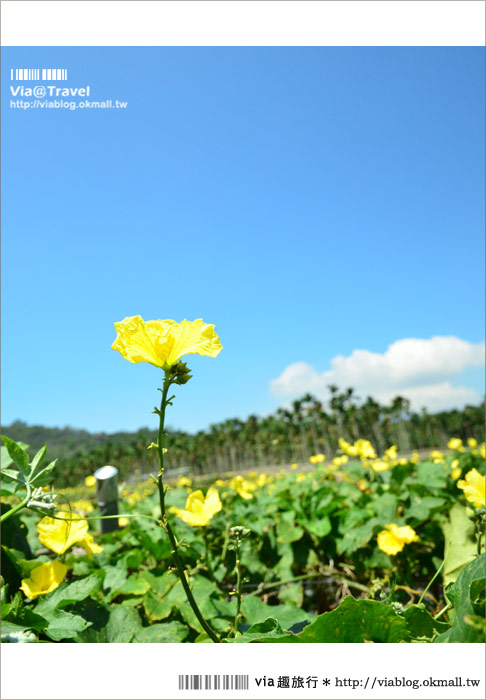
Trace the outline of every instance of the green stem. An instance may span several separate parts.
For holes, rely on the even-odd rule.
[[[45,515],[54,519],[62,520],[65,522],[70,522],[89,521],[102,520],[126,517],[127,518],[143,518],[150,519],[160,524],[160,519],[153,516],[148,515],[144,514],[135,514],[131,513],[127,514],[121,514],[105,516],[97,516],[87,517],[80,516],[76,518],[62,518],[53,514],[36,509],[32,509],[36,512]]]
[[[445,561],[444,559],[441,564],[428,584],[422,593],[419,599],[417,604],[420,604],[431,586],[441,571],[444,565]]]
[[[241,615],[240,611],[241,605],[241,586],[242,582],[241,571],[240,546],[241,542],[239,538],[237,538],[235,544],[235,549],[236,557],[235,566],[237,578],[236,583],[236,610],[234,622],[234,636],[236,637],[238,630],[239,620]]]
[[[209,545],[208,536],[208,532],[206,527],[202,527],[205,546],[205,559],[206,567],[212,581],[215,581],[215,577],[212,568],[210,560]]]
[[[32,493],[30,485],[28,483],[26,484],[27,494],[23,500],[14,507],[0,516],[0,522],[4,522],[26,506],[29,501],[31,497],[31,493]]]
[[[214,631],[209,625],[201,613],[190,588],[187,578],[179,556],[177,541],[171,527],[166,514],[165,503],[165,490],[163,482],[164,463],[163,450],[165,410],[168,403],[167,399],[167,395],[171,382],[168,372],[166,370],[162,391],[162,396],[160,410],[158,411],[159,419],[158,441],[159,469],[157,480],[159,495],[161,513],[162,525],[166,531],[171,545],[173,557],[179,577],[189,603],[197,618],[204,630],[212,641],[216,643],[221,642]]]
[[[477,542],[477,553],[478,557],[481,553],[481,550],[483,531],[481,520],[479,518],[476,520]]]
[[[434,620],[436,620],[440,617],[441,617],[443,613],[450,609],[452,607],[452,603],[448,602],[446,605],[439,613],[434,616]]]

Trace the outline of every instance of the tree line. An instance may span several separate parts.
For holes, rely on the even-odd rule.
[[[307,461],[312,454],[324,453],[329,460],[338,453],[340,436],[351,442],[361,438],[370,440],[379,454],[393,444],[403,453],[426,448],[444,448],[450,437],[484,439],[484,404],[430,414],[425,408],[418,412],[412,411],[408,399],[396,396],[387,406],[370,397],[361,402],[350,387],[344,391],[331,384],[330,399],[325,405],[311,394],[307,394],[267,416],[250,415],[245,419],[231,418],[193,434],[168,428],[166,463],[168,470],[186,469],[195,474],[220,473]],[[19,420],[3,428],[9,438],[27,443],[33,451],[47,443],[49,458],[58,458],[57,480],[58,486],[74,486],[102,465],[112,464],[120,470],[122,480],[132,475],[155,471],[157,459],[154,451],[146,448],[158,439],[156,430],[142,428],[134,432],[96,433],[70,428],[47,428],[43,426],[30,426]]]

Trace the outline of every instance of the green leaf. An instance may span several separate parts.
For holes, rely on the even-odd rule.
[[[134,635],[133,642],[140,643],[172,643],[181,642],[185,640],[189,633],[188,628],[180,622],[172,621],[172,622],[160,624],[155,624],[145,628],[142,628]]]
[[[269,618],[264,621],[253,625],[243,634],[238,636],[234,639],[225,639],[226,642],[234,642],[238,643],[258,641],[259,642],[272,641],[272,637],[282,638],[284,631],[276,619],[272,618]]]
[[[26,475],[27,467],[29,463],[29,457],[27,452],[22,448],[20,444],[16,442],[5,436],[1,435],[1,439],[2,439],[10,457],[17,467],[22,474]]]
[[[17,470],[16,470],[6,468],[1,470],[2,480],[4,479],[8,482],[16,482],[14,483],[25,485],[25,479],[21,476]]]
[[[49,623],[45,632],[53,641],[59,641],[76,637],[77,635],[92,624],[80,616],[72,614],[64,610],[56,609],[48,612],[45,616]]]
[[[482,618],[476,615],[478,600],[478,592],[485,587],[485,566],[486,558],[484,553],[463,567],[456,581],[447,588],[446,594],[454,608],[454,624],[449,630],[439,635],[434,641],[440,643],[462,642],[467,643],[479,642],[484,643],[484,628],[480,620],[484,618],[484,609],[482,613]]]
[[[284,630],[288,630],[294,625],[303,622],[309,622],[314,618],[298,607],[290,603],[270,606],[264,603],[261,599],[256,596],[246,596],[242,602],[241,609],[248,623],[252,625],[263,622],[269,618],[275,619]]]
[[[108,642],[115,643],[123,643],[132,642],[134,637],[141,629],[141,620],[136,610],[132,608],[123,606],[116,606],[112,608],[107,626],[107,636]]]
[[[354,643],[369,642],[392,643],[409,641],[409,635],[405,619],[396,614],[390,607],[380,602],[369,600],[356,600],[348,595],[335,610],[321,614],[298,635],[290,634],[279,637],[257,640],[282,643],[296,642],[303,643]]]
[[[448,520],[444,519],[440,525],[444,534],[445,543],[444,548],[444,562],[443,577],[444,587],[456,580],[460,572],[467,563],[473,560],[476,555],[475,529],[473,521],[468,517],[469,509],[460,503],[455,503],[450,511]]]
[[[31,629],[37,632],[40,632],[48,626],[48,621],[43,617],[35,613],[30,609],[26,607],[22,607],[15,611],[2,611],[2,628],[5,623],[8,622],[14,623],[19,626],[27,629]]]
[[[337,541],[337,550],[339,554],[346,553],[350,554],[367,544],[373,536],[375,528],[381,524],[380,518],[370,518],[370,519],[362,525],[354,528],[344,534],[343,538]]]
[[[448,624],[434,619],[426,609],[423,604],[410,605],[405,611],[404,615],[410,635],[414,640],[421,641],[431,641],[439,634],[445,631],[449,628]]]
[[[429,461],[425,461],[417,464],[417,472],[416,483],[425,486],[429,489],[442,489],[446,487],[448,475],[450,470],[447,464],[443,463],[436,463]]]
[[[142,578],[137,574],[132,574],[126,579],[120,587],[114,588],[110,591],[109,597],[111,601],[119,595],[144,595],[150,588],[150,584],[147,580]]]
[[[385,525],[394,520],[398,503],[396,497],[390,493],[384,493],[374,499],[373,503],[373,507],[377,517],[381,520],[381,524]]]
[[[85,578],[66,584],[61,584],[56,590],[44,597],[37,605],[35,609],[37,613],[44,615],[48,612],[57,608],[64,607],[74,602],[83,600],[89,596],[95,589],[99,587],[99,577],[95,573]]]
[[[160,597],[150,590],[144,597],[143,603],[145,612],[150,622],[163,620],[170,616],[173,607],[173,603],[166,599]]]
[[[46,454],[47,450],[47,445],[44,445],[36,454],[33,459],[31,463],[31,474],[34,474],[35,470],[39,467],[40,467],[43,460]]]
[[[332,528],[330,519],[326,516],[321,516],[320,518],[312,520],[304,520],[300,522],[308,532],[312,535],[314,535],[319,538],[323,538],[330,533]]]
[[[127,578],[128,574],[126,568],[120,566],[116,566],[106,565],[104,568],[105,572],[105,576],[103,582],[103,589],[106,591],[110,591],[110,588],[113,591],[119,589],[123,584]]]
[[[46,485],[50,482],[52,478],[51,473],[55,467],[57,463],[57,458],[49,463],[45,468],[40,471],[34,476],[31,477],[31,483],[37,487],[41,486]]]
[[[415,494],[411,500],[411,506],[406,510],[407,517],[407,521],[414,519],[421,521],[428,519],[431,511],[444,505],[446,499],[426,496],[427,497],[421,497]]]
[[[276,527],[278,540],[282,543],[291,543],[299,540],[304,533],[303,528],[295,525],[295,511],[287,511],[280,514],[280,519],[278,522]]]

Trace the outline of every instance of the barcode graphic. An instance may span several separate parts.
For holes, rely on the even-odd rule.
[[[54,80],[61,81],[67,80],[67,69],[50,69],[44,68],[42,69],[11,69],[11,80],[20,80],[24,81],[37,80]]]
[[[191,675],[178,675],[178,690],[249,690],[249,675],[209,675],[193,674]]]

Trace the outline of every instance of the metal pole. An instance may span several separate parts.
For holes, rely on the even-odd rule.
[[[118,492],[117,481],[118,471],[114,466],[106,465],[95,471],[94,475],[97,480],[97,502],[99,510],[101,516],[109,516],[118,515]],[[115,531],[119,529],[118,518],[111,518],[106,520],[100,520],[100,526],[101,534]]]

